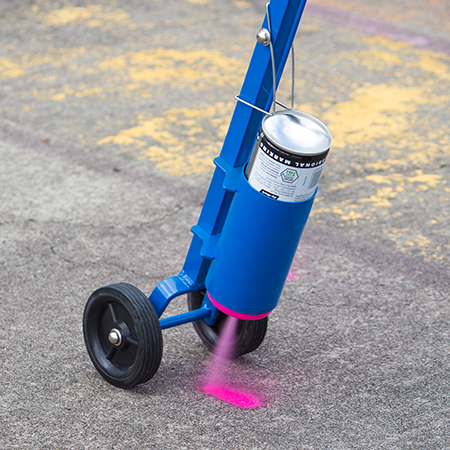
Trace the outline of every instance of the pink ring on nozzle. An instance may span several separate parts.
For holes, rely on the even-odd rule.
[[[245,320],[256,320],[261,319],[269,315],[272,311],[267,312],[267,313],[255,315],[245,314],[239,313],[229,309],[220,304],[215,300],[212,297],[208,291],[207,294],[210,300],[214,306],[227,315],[238,319]]]

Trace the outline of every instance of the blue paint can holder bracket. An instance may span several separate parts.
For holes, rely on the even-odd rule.
[[[223,311],[240,318],[258,318],[269,313],[276,307],[311,209],[315,195],[303,202],[286,202],[273,199],[257,191],[251,186],[242,170],[237,189],[221,234],[217,242],[213,259],[207,275],[205,285],[210,297],[221,306]]]

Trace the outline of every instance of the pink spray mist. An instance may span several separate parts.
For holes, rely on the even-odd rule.
[[[205,392],[238,407],[249,409],[263,406],[259,399],[240,391],[227,387],[226,379],[227,369],[230,361],[233,357],[233,349],[236,339],[238,323],[238,319],[232,317],[228,317],[222,330],[212,357],[203,388]]]

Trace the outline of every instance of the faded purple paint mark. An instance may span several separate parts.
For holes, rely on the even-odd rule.
[[[420,33],[415,33],[397,26],[389,22],[383,20],[362,15],[357,13],[345,11],[338,8],[322,5],[315,3],[307,3],[306,8],[306,14],[326,20],[374,34],[385,36],[397,40],[409,43],[419,47],[425,47],[433,50],[450,54],[450,41],[447,41]]]
[[[294,281],[298,279],[298,275],[294,272],[292,268],[291,269],[288,274],[286,281]]]

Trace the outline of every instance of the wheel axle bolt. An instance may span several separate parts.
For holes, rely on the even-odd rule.
[[[119,329],[113,328],[110,332],[108,336],[108,339],[110,343],[116,346],[119,346],[122,342],[122,335]]]

